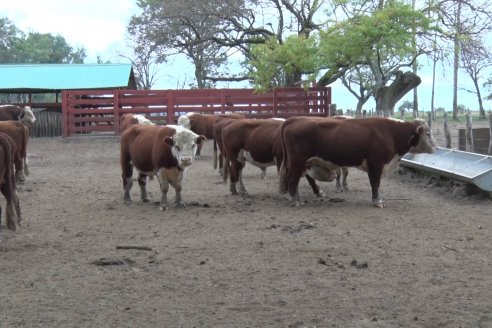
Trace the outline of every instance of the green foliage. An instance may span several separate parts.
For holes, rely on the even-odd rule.
[[[336,75],[340,69],[359,64],[370,65],[377,63],[384,68],[383,73],[404,61],[410,61],[414,53],[412,42],[415,35],[413,31],[418,34],[429,30],[431,21],[424,14],[399,1],[386,1],[383,10],[377,10],[369,15],[355,15],[345,20],[333,25],[325,31],[320,33],[319,56],[320,61],[319,66],[331,69],[329,73]]]
[[[402,102],[398,108],[398,111],[402,112],[409,111],[413,111],[413,109],[414,105],[412,101],[406,100]]]
[[[298,70],[305,72],[316,72],[317,41],[315,37],[308,37],[291,35],[281,44],[274,36],[262,44],[253,45],[251,49],[252,59],[247,62],[251,68],[251,75],[255,83],[257,90],[262,91],[281,84],[275,82],[278,77],[284,75],[282,73],[291,74]]]
[[[86,56],[85,49],[79,48],[74,50],[66,41],[63,36],[46,33],[31,32],[26,35],[19,30],[12,22],[5,18],[0,18],[0,61],[2,64],[25,63],[82,63]]]

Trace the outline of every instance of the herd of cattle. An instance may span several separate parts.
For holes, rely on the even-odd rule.
[[[247,194],[242,179],[242,170],[247,162],[263,170],[269,166],[276,165],[279,175],[279,192],[286,195],[294,205],[299,205],[298,185],[301,177],[305,176],[315,195],[320,196],[322,192],[315,181],[337,181],[337,190],[347,189],[347,167],[355,167],[367,172],[372,191],[373,206],[382,207],[386,206],[378,193],[382,176],[396,168],[400,159],[407,153],[432,153],[437,147],[430,128],[423,120],[409,122],[383,117],[353,119],[342,117],[327,118],[315,117],[294,117],[287,119],[249,119],[241,114],[224,114],[220,115],[189,113],[178,118],[178,125],[157,126],[130,113],[122,117],[121,150],[121,166],[125,201],[129,201],[133,167],[138,173],[137,180],[140,188],[142,201],[147,202],[146,177],[157,175],[162,193],[159,209],[165,210],[168,206],[167,195],[170,185],[174,187],[176,194],[176,206],[182,206],[181,188],[184,174],[206,139],[214,139],[214,169],[218,165],[225,182],[229,177],[231,194]]]
[[[26,124],[34,123],[36,119],[32,111],[29,107],[22,108],[12,105],[0,105],[0,189],[6,200],[6,227],[15,231],[22,219],[17,192],[17,183],[23,183],[25,179],[25,175],[28,175],[27,150],[29,131]],[[0,206],[0,224],[2,211]]]
[[[355,167],[367,172],[372,191],[372,201],[375,207],[384,207],[384,203],[379,194],[380,179],[387,171],[395,169],[400,158],[407,153],[432,153],[437,147],[429,127],[423,120],[408,122],[387,118],[365,118],[355,119],[343,117],[324,118],[316,117],[294,117],[287,119],[249,119],[241,114],[209,114],[189,113],[179,117],[177,125],[157,126],[141,115],[126,114],[121,117],[120,160],[125,202],[131,202],[130,192],[133,182],[133,168],[138,172],[137,181],[139,185],[143,202],[149,202],[146,186],[147,177],[157,176],[161,191],[160,209],[164,210],[169,206],[167,196],[170,184],[176,191],[175,203],[177,207],[183,206],[181,193],[183,178],[187,169],[200,150],[205,140],[212,139],[214,143],[214,169],[218,166],[225,183],[229,177],[231,194],[247,194],[242,178],[242,170],[247,162],[261,169],[263,177],[267,166],[276,166],[279,176],[279,192],[287,196],[294,205],[299,205],[298,185],[301,177],[305,176],[315,195],[320,196],[322,192],[315,181],[337,181],[337,191],[347,190],[347,167]],[[0,189],[6,200],[6,227],[15,231],[21,220],[21,215],[16,184],[22,183],[28,174],[27,149],[29,131],[26,125],[34,123],[36,119],[30,107],[23,108],[12,105],[0,105]]]

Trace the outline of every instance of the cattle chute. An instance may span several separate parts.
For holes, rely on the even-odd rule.
[[[485,155],[446,148],[439,148],[432,154],[406,154],[401,160],[401,164],[424,172],[434,173],[444,177],[475,185],[482,190],[492,192],[492,156]]]

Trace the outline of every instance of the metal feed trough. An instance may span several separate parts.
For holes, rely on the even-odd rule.
[[[401,160],[401,164],[421,171],[434,173],[444,177],[475,185],[485,191],[492,191],[492,156],[485,155],[446,148],[439,148],[432,154],[406,154]]]

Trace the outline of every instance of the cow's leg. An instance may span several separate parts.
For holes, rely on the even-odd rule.
[[[381,178],[383,170],[384,169],[380,166],[372,166],[370,165],[368,169],[368,175],[371,187],[372,193],[372,201],[374,206],[380,208],[385,207],[385,204],[383,200],[379,196],[379,190]]]
[[[262,179],[266,179],[266,169],[264,166],[262,169],[261,167],[261,171],[260,178]]]
[[[122,154],[121,159],[122,179],[124,191],[124,195],[123,198],[125,203],[127,203],[131,202],[130,190],[131,190],[133,183],[132,175],[133,173],[133,167],[130,163],[129,158],[127,161],[125,156],[123,155]]]
[[[183,176],[184,176],[185,171],[181,171],[176,168],[171,168],[173,169],[164,169],[165,171],[167,180],[170,185],[172,185],[175,190],[175,204],[176,208],[183,208],[186,206],[185,205],[182,200],[182,194],[181,196]]]
[[[195,156],[201,156],[201,151],[203,143],[201,143],[197,145],[197,148]]]
[[[338,167],[336,173],[336,191],[339,192],[348,191],[347,177],[348,175],[348,168],[344,167]]]
[[[315,179],[314,179],[310,176],[306,174],[306,178],[316,197],[322,197],[324,193],[323,192],[316,183]]]
[[[287,189],[290,197],[290,201],[296,206],[300,206],[300,200],[299,196],[298,189],[299,182],[303,172],[304,167],[303,163],[306,161],[302,161],[301,165],[290,165],[290,168],[288,169],[287,176]]]
[[[141,194],[141,198],[142,202],[146,203],[150,202],[150,199],[148,197],[148,195],[146,187],[146,175],[139,173],[138,178],[137,180],[140,188]]]
[[[165,211],[168,207],[168,202],[167,195],[169,188],[169,184],[165,175],[164,169],[160,169],[162,170],[159,170],[157,175],[160,186],[161,191],[160,210]]]
[[[15,171],[15,179],[17,183],[23,184],[25,181],[25,176],[23,168],[23,161],[17,161],[14,163]]]
[[[222,151],[219,146],[218,153],[218,164],[219,168],[218,171],[220,176],[223,176],[224,172],[223,165],[224,167],[224,155]]]
[[[237,195],[240,194],[244,195],[247,194],[246,190],[242,181],[242,170],[244,166],[244,162],[238,160],[238,158],[239,154],[233,154],[232,158],[230,161],[230,190],[233,195]],[[237,186],[238,182],[239,184],[239,191],[238,193]]]
[[[22,220],[20,205],[18,196],[16,190],[14,190],[13,193],[13,200],[15,208],[15,210],[17,217],[17,222],[20,226],[20,224]]]
[[[13,203],[13,194],[10,194],[16,191],[12,190],[8,190],[7,185],[5,184],[1,187],[1,191],[4,196],[6,200],[6,225],[8,229],[15,231],[17,227],[17,220],[16,220],[13,208],[14,208]]]

